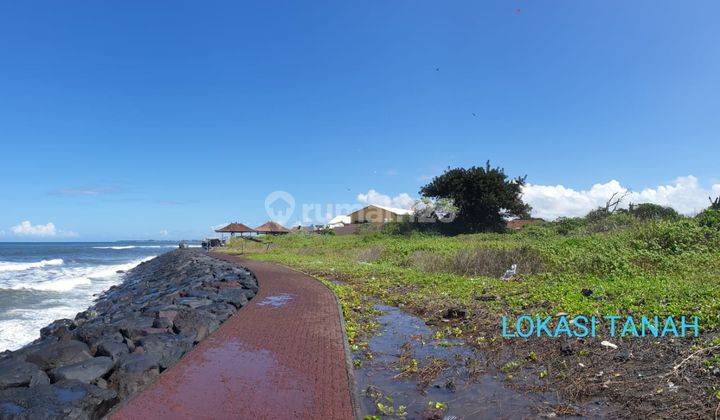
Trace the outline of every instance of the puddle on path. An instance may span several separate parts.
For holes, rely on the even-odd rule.
[[[265,297],[262,301],[257,304],[263,306],[271,306],[276,308],[281,307],[288,303],[293,297],[291,294],[283,293],[282,294],[270,296]]]
[[[252,347],[232,338],[214,336],[209,338],[203,350],[191,353],[170,371],[171,378],[164,382],[160,381],[138,396],[134,405],[141,408],[148,407],[149,418],[210,418],[208,413],[213,413],[212,418],[235,418],[239,415],[244,418],[257,418],[263,413],[271,418],[289,418],[306,411],[313,402],[313,384],[306,375],[280,363],[272,351]]]
[[[355,366],[356,391],[361,405],[361,416],[380,415],[384,418],[424,419],[430,414],[438,414],[438,419],[522,418],[534,418],[552,413],[551,405],[558,403],[552,395],[523,393],[503,386],[503,381],[486,372],[470,376],[474,360],[484,367],[483,355],[460,339],[434,339],[434,333],[421,319],[408,314],[395,307],[376,305],[376,309],[383,313],[377,318],[380,325],[378,334],[368,341],[368,350],[361,349],[353,352],[353,360],[363,362],[361,367]],[[434,360],[439,365],[445,366],[440,374],[421,391],[418,386],[418,377],[397,376],[401,373],[401,366],[410,366],[412,358],[416,360],[419,371]],[[429,401],[441,403],[442,410],[429,409]],[[585,416],[601,415],[585,409]],[[366,351],[372,353],[372,359],[368,360],[365,355]],[[398,411],[404,411],[406,415],[398,415]]]

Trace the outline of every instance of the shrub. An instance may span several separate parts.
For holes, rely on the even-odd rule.
[[[414,232],[419,230],[418,224],[410,221],[404,221],[400,222],[391,222],[387,223],[382,227],[381,231],[386,234],[391,235],[409,235]]]
[[[612,214],[608,209],[601,207],[591,211],[584,217],[585,221],[590,223],[594,222],[599,221],[608,217]]]
[[[555,235],[555,228],[549,223],[538,223],[524,226],[519,232],[511,231],[504,234],[507,235],[514,234],[516,235],[528,237],[528,238],[541,239],[549,238]]]
[[[706,210],[697,215],[695,219],[700,226],[716,229],[720,229],[720,210],[706,209]]]
[[[650,203],[643,203],[635,205],[630,203],[629,209],[629,213],[641,220],[676,220],[680,218],[680,215],[673,208]]]
[[[598,218],[590,217],[586,229],[588,233],[605,233],[619,230],[627,228],[635,224],[636,220],[633,216],[626,212],[619,212],[609,213],[603,217]]]
[[[705,251],[712,246],[717,246],[719,236],[718,231],[705,225],[700,224],[698,220],[688,219],[683,219],[675,222],[665,221],[648,223],[641,226],[635,233],[635,246],[638,248],[664,252],[672,254],[678,254],[691,251]]]
[[[557,233],[561,235],[567,235],[573,232],[578,230],[586,225],[585,219],[579,218],[572,218],[562,217],[557,219],[553,224]]]
[[[374,236],[375,235],[380,234],[384,226],[379,224],[373,223],[363,223],[359,224],[354,234],[367,236],[368,235]]]

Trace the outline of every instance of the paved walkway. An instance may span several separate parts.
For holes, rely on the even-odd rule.
[[[310,277],[276,264],[242,260],[238,257],[216,254],[218,258],[240,263],[254,272],[261,284],[258,295],[209,337],[200,343],[178,363],[163,373],[158,380],[111,415],[111,419],[227,419],[234,418],[261,419],[352,419],[353,414],[344,343],[339,312],[335,297],[325,286]]]

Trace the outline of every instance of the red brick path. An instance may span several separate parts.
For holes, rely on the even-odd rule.
[[[216,254],[218,258],[240,263],[255,272],[260,284],[260,291],[256,297],[175,365],[163,373],[158,380],[111,415],[110,419],[292,419],[352,419],[353,413],[340,316],[335,298],[326,287],[314,279],[276,264],[242,260],[238,257]]]

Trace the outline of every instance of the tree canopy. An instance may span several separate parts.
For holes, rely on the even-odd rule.
[[[522,188],[525,184],[526,176],[509,179],[502,168],[493,168],[488,160],[485,167],[478,167],[449,169],[441,175],[436,177],[428,184],[421,188],[420,194],[426,197],[437,199],[450,199],[459,211],[453,223],[460,230],[466,232],[501,231],[505,229],[505,219],[509,217],[527,218],[532,208],[521,200]]]

